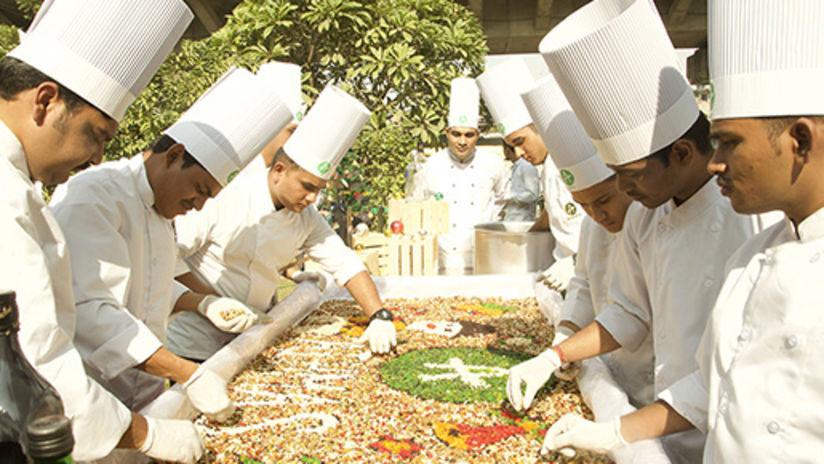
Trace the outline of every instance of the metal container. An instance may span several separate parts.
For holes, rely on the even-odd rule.
[[[553,261],[552,252],[554,245],[554,239],[549,231],[527,232],[534,223],[530,222],[490,222],[475,225],[474,268],[474,274],[523,274],[545,270]]]

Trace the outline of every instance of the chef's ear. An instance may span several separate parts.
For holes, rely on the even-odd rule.
[[[164,154],[166,168],[168,168],[175,162],[179,159],[183,160],[182,159],[185,154],[186,150],[184,145],[180,143],[176,143],[169,147]]]

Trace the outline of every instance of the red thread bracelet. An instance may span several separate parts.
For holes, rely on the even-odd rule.
[[[556,345],[552,347],[553,351],[556,353],[563,364],[569,364],[569,362],[559,345]]]

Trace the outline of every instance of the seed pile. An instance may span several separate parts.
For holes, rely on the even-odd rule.
[[[220,316],[223,320],[228,321],[233,319],[246,313],[242,309],[238,308],[230,308],[232,309],[227,309],[220,312]]]
[[[503,387],[507,367],[537,354],[548,348],[554,335],[533,298],[513,300],[466,298],[445,298],[385,300],[385,304],[396,315],[398,346],[390,355],[368,357],[367,348],[354,342],[368,323],[356,303],[343,300],[326,302],[301,324],[284,335],[231,382],[228,390],[239,409],[230,420],[220,425],[202,417],[197,420],[213,462],[244,463],[295,462],[352,463],[533,462],[610,462],[605,456],[580,455],[571,461],[559,455],[538,456],[546,428],[568,411],[592,417],[572,382],[552,381],[538,395],[532,408],[525,414],[517,414],[509,407]],[[464,324],[472,330],[441,329],[445,322]],[[404,329],[420,321],[427,330]]]

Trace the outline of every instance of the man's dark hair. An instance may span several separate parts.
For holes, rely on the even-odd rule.
[[[818,116],[805,116],[802,115],[798,116],[788,116],[766,117],[762,117],[758,118],[766,124],[769,132],[770,141],[775,141],[786,129],[800,118],[805,117],[811,119],[818,124],[824,124],[824,116],[816,115]]]
[[[151,143],[150,148],[153,153],[161,153],[166,151],[178,142],[168,135],[164,133],[159,136],[155,141]],[[199,161],[191,155],[188,151],[184,151],[182,168],[185,169],[191,166],[195,165],[205,169]]]
[[[274,157],[270,169],[278,162],[283,163],[289,170],[300,167],[282,148],[279,148]]]
[[[684,139],[692,141],[701,154],[707,156],[711,156],[713,151],[709,136],[710,130],[710,123],[704,113],[699,111],[698,117],[689,129],[674,142],[650,155],[651,158],[655,158],[665,166],[670,166],[669,155],[674,144],[679,140]]]
[[[73,92],[68,89],[55,80],[24,62],[14,58],[6,57],[0,61],[0,96],[3,100],[10,101],[14,100],[19,93],[37,86],[44,82],[55,82],[58,86],[59,96],[64,100],[68,113],[71,114],[79,110],[86,105],[93,106]]]

